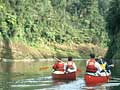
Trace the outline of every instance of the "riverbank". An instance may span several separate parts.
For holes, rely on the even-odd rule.
[[[6,43],[2,43],[1,41],[0,46],[0,56],[1,58],[10,59],[21,60],[25,59],[29,60],[33,59],[37,60],[47,58],[61,57],[66,57],[71,56],[77,58],[88,58],[89,54],[89,53],[94,52],[97,56],[100,55],[104,56],[107,50],[106,48],[102,48],[96,45],[90,44],[91,43],[83,44],[65,44],[67,43],[62,44],[52,43],[47,44],[43,43],[45,44],[40,44],[36,46],[31,46],[27,44],[20,42],[9,42],[8,45]]]

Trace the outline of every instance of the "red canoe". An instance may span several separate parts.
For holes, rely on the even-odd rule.
[[[104,83],[108,82],[110,78],[110,76],[95,76],[87,74],[86,73],[84,77],[86,85],[89,86],[93,86]]]
[[[74,72],[70,73],[62,74],[52,74],[52,78],[54,79],[65,80],[76,80],[76,73]]]
[[[76,80],[77,76],[80,74],[81,70],[79,69],[78,68],[77,72],[68,73],[62,74],[54,74],[53,72],[52,77],[54,80],[58,80],[56,79],[60,80]]]

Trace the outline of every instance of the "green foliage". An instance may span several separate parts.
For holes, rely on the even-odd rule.
[[[107,27],[108,33],[110,40],[108,52],[106,56],[108,58],[112,58],[119,59],[120,57],[119,53],[120,51],[119,52],[120,45],[119,47],[120,42],[120,38],[119,40],[120,34],[120,1],[118,0],[112,0],[110,4],[110,9],[109,7],[108,13],[106,19],[107,23]]]
[[[9,38],[12,39],[25,42],[33,46],[37,46],[36,44],[40,43],[41,41],[47,44],[54,42],[57,43],[61,44],[66,43],[74,43],[78,44],[83,43],[90,43],[102,45],[102,46],[106,46],[106,42],[108,39],[106,36],[105,26],[106,24],[104,20],[104,17],[100,14],[99,9],[99,5],[97,0],[0,0],[0,30],[4,31]]]
[[[118,0],[114,0],[116,1],[111,2],[111,7],[108,12],[108,16],[107,19],[108,23],[108,27],[107,27],[109,30],[109,34],[112,35],[116,35],[120,30],[119,31],[120,26],[119,23],[120,25],[120,11],[119,13],[120,9],[120,1]]]

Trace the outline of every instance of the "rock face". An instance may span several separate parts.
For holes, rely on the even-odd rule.
[[[106,58],[111,59],[120,59],[120,15],[119,14],[120,10],[120,6],[119,8],[120,4],[120,1],[118,0],[111,0],[110,7],[108,10],[107,17],[106,16],[107,26],[106,24],[107,28],[108,35],[110,39],[110,41],[108,51],[106,55]]]
[[[116,35],[115,37],[117,38],[112,37],[111,42],[109,46],[108,51],[106,55],[106,58],[111,59],[120,59],[120,37],[119,39],[120,35],[118,36]]]

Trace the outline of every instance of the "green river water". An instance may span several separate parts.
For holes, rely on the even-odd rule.
[[[77,65],[77,67],[81,69],[82,70],[81,74],[77,77],[77,80],[71,81],[56,81],[52,80],[51,71],[52,73],[52,68],[51,68],[54,61],[50,60],[40,61],[31,61],[27,60],[19,61],[12,61],[7,62],[5,61],[0,63],[0,90],[120,90],[120,64],[119,66],[120,60],[116,60],[113,62],[115,65],[114,69],[113,67],[112,70],[112,77],[109,82],[104,84],[92,87],[87,87],[85,84],[85,82],[83,76],[85,72],[85,65],[86,61],[85,60],[81,60],[77,59],[75,61]],[[48,68],[45,68],[46,67]]]

